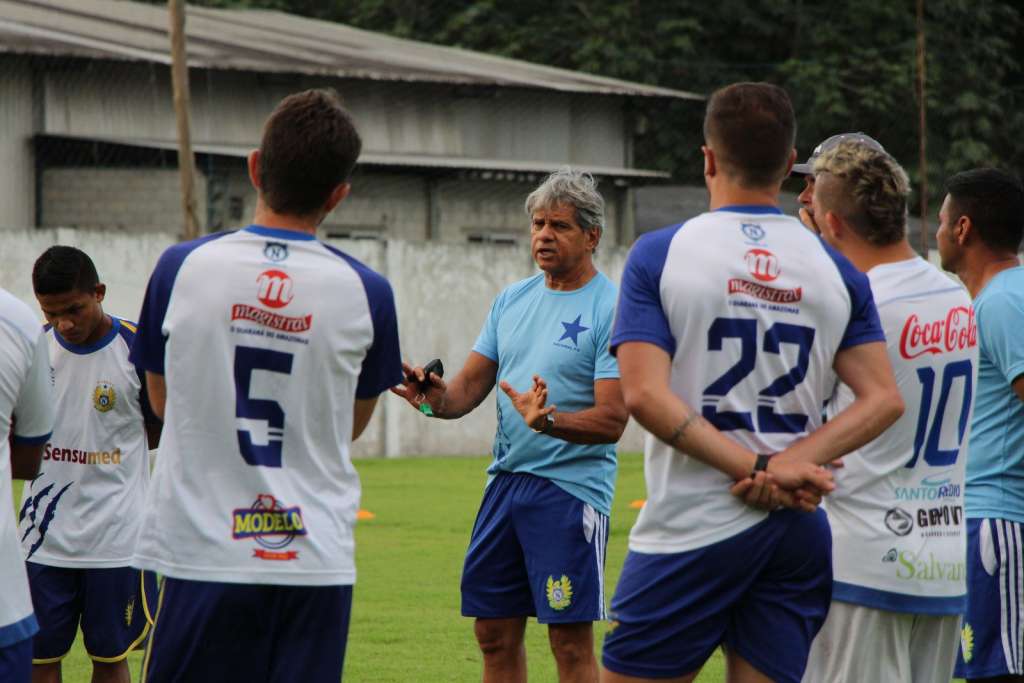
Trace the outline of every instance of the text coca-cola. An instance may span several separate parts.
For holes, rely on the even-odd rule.
[[[944,318],[928,322],[922,322],[917,314],[910,315],[905,322],[900,339],[900,353],[904,359],[913,359],[926,354],[938,354],[977,346],[977,327],[973,307],[958,306],[950,309]]]

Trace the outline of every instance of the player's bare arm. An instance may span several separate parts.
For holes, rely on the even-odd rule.
[[[622,397],[619,379],[601,379],[594,382],[595,406],[575,412],[557,412],[557,404],[547,405],[548,387],[542,376],[534,375],[532,386],[527,391],[518,392],[506,381],[502,380],[499,385],[530,427],[551,437],[574,443],[589,444],[616,443],[624,430],[629,416]]]
[[[853,403],[821,427],[772,459],[772,463],[797,461],[822,465],[865,445],[897,421],[904,411],[904,404],[892,371],[885,344],[880,341],[850,347],[837,353],[833,366],[840,380],[849,386],[856,398]]]
[[[11,461],[12,475],[13,479],[32,480],[38,475],[45,444],[37,444],[19,443],[11,441]]]
[[[166,400],[166,384],[164,375],[146,371],[146,388],[152,409],[155,415],[163,421],[164,415]]]
[[[671,358],[663,348],[646,342],[626,342],[618,347],[617,357],[622,377],[622,393],[628,411],[642,426],[663,441],[740,481],[749,478],[756,462],[756,455],[723,434],[677,396],[669,385]],[[806,462],[776,462],[774,457],[769,466],[772,480],[781,490],[782,505],[809,508],[785,493],[808,485],[824,493],[834,489],[831,474],[821,468]]]
[[[429,405],[435,417],[446,419],[456,419],[472,411],[485,399],[495,385],[498,367],[496,362],[477,352],[471,351],[462,369],[450,382],[446,382],[436,374],[432,372],[428,384],[422,367],[403,363],[403,369],[406,379],[401,385],[390,390],[405,399],[409,404],[418,409],[424,403]]]
[[[162,433],[162,423],[156,422],[148,422],[144,424],[147,437],[147,445],[150,450],[158,447],[161,433]]]
[[[379,397],[375,397],[367,399],[356,399],[354,402],[353,425],[352,440],[354,441],[358,439],[364,431],[372,416]]]

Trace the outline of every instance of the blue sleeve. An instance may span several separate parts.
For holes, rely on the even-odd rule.
[[[833,261],[845,285],[851,301],[851,314],[838,348],[840,350],[867,343],[879,341],[885,343],[886,339],[874,301],[869,279],[859,271],[839,252],[819,238],[821,244]]]
[[[977,306],[978,331],[979,343],[987,356],[1010,384],[1024,372],[1024,342],[1019,335],[1024,325],[1024,298],[1008,290],[1003,290],[987,295]]]
[[[394,295],[391,291],[391,285],[380,275],[375,272],[371,275],[365,273],[362,283],[367,291],[367,298],[370,302],[370,315],[374,323],[374,343],[367,352],[367,356],[362,361],[362,369],[359,373],[359,382],[355,386],[355,398],[375,398],[389,388],[401,383],[401,351],[398,345],[398,315],[394,307]]]
[[[388,389],[401,383],[403,379],[402,362],[399,341],[397,316],[393,292],[389,283],[384,277],[366,268],[360,273],[369,303],[374,334],[372,344],[364,358],[356,389],[356,399],[375,398]]]
[[[230,233],[223,232],[169,247],[161,256],[149,280],[138,320],[138,329],[131,347],[129,360],[140,369],[162,375],[165,374],[164,359],[166,340],[162,330],[163,323],[176,277],[184,261],[190,253],[201,245]]]
[[[401,383],[404,379],[399,342],[397,316],[393,292],[389,283],[384,277],[356,259],[334,247],[320,243],[323,247],[349,264],[361,279],[367,298],[373,326],[373,341],[364,358],[356,388],[356,399],[375,398],[388,389]]]
[[[141,413],[145,424],[162,424],[162,422],[156,415],[152,408],[149,400],[145,372],[142,368],[136,365],[135,371],[140,383],[139,401]],[[137,332],[132,332],[122,319],[119,329],[119,333],[125,341],[127,346],[131,351]],[[127,323],[131,326],[138,328],[131,323]]]
[[[610,352],[614,356],[618,346],[625,342],[640,341],[654,344],[662,348],[671,356],[675,354],[676,342],[660,300],[660,282],[670,245],[676,233],[683,226],[672,226],[640,237],[629,253],[622,277],[615,320],[610,342]]]
[[[156,415],[152,408],[148,395],[147,383],[144,370],[136,365],[136,372],[141,382],[140,389],[139,401],[144,423],[148,425],[157,425],[162,424],[162,420]]]
[[[498,321],[505,297],[505,291],[502,291],[495,299],[478,337],[473,346],[472,350],[484,356],[497,363],[498,359],[497,332]]]

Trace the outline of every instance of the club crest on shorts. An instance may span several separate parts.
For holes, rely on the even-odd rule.
[[[964,624],[961,634],[961,646],[963,659],[965,663],[969,663],[973,659],[974,637],[973,630],[970,624]]]
[[[93,392],[93,403],[96,410],[102,413],[108,412],[114,408],[117,399],[114,387],[111,383],[104,381],[99,381]]]
[[[124,614],[126,626],[130,627],[131,626],[134,614],[135,599],[133,596],[126,605]]]
[[[560,611],[569,607],[572,600],[573,591],[571,582],[567,576],[563,574],[558,580],[549,575],[546,584],[546,595],[549,605],[552,609]]]

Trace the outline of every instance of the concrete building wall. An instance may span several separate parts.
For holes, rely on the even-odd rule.
[[[282,96],[303,88],[330,84],[339,91],[360,126],[366,153],[391,153],[618,167],[629,163],[624,126],[624,99],[507,89],[469,89],[441,84],[405,84],[249,73],[192,70],[191,77],[193,144],[258,145],[263,121]],[[175,140],[176,131],[168,72],[163,65],[76,60],[30,72],[27,61],[9,60],[13,68],[0,71],[0,113],[9,112],[0,123],[0,148],[12,162],[0,169],[0,197],[9,208],[0,224],[13,228],[36,224],[36,180],[31,138],[34,133],[82,137]],[[463,243],[471,236],[520,232],[526,227],[521,203],[534,184],[499,178],[485,173],[469,177],[411,168],[402,171],[358,170],[351,198],[325,221],[325,233],[422,241],[430,238]],[[178,186],[173,169],[149,167],[106,168],[106,161],[88,169],[61,168],[59,151],[42,176],[40,226],[74,226],[153,231],[178,230],[179,221],[167,208],[177,203],[166,192]],[[252,214],[254,199],[243,160],[218,157],[212,168],[200,162],[197,183],[199,223],[209,230],[245,222]],[[602,189],[609,203],[607,243],[632,234],[632,212],[617,209],[625,194],[608,182]]]
[[[525,246],[414,243],[405,241],[330,240],[330,242],[388,277],[395,293],[403,357],[418,364],[441,356],[451,377],[461,368],[478,334],[495,295],[507,285],[536,273]],[[33,305],[30,274],[33,262],[44,249],[56,243],[80,247],[92,257],[108,290],[104,305],[107,312],[133,320],[137,319],[149,274],[163,250],[175,241],[172,233],[135,234],[62,228],[12,231],[4,235],[4,248],[0,250],[0,286]],[[495,396],[493,392],[476,411],[457,421],[428,420],[391,393],[384,394],[366,433],[355,445],[354,453],[360,457],[449,454],[489,454],[495,427]],[[599,267],[617,283],[628,252],[623,248],[602,248],[598,255]],[[632,423],[620,444],[620,451],[636,451],[642,448],[641,430]]]
[[[393,83],[225,71],[194,70],[190,73],[192,142],[257,146],[264,120],[283,96],[308,87],[332,86],[339,92],[358,124],[366,152],[447,156],[621,166],[626,155],[622,121],[624,100],[512,89],[476,90],[441,84]],[[172,140],[177,138],[168,69],[159,65],[82,60],[42,75],[42,132],[51,134]]]
[[[32,73],[26,61],[8,57],[0,57],[0,158],[3,162],[0,166],[0,194],[3,210],[0,214],[0,231],[35,225],[35,192],[36,184],[34,159],[31,139],[34,129]]]
[[[323,221],[321,236],[404,240],[418,242],[429,239],[453,243],[513,239],[522,244],[529,236],[529,220],[524,211],[524,199],[538,184],[505,180],[478,180],[359,169],[353,177],[351,195]],[[144,167],[137,168],[47,168],[42,175],[41,226],[176,233],[182,229],[178,170]],[[200,163],[195,177],[197,210],[201,226],[212,231],[248,223],[255,209],[255,197],[243,160],[221,160],[211,169]],[[620,208],[626,193],[610,183],[602,183],[600,189],[605,195],[607,228],[603,244],[614,245],[622,239]]]
[[[52,168],[44,170],[42,177],[41,227],[95,228],[135,232],[166,232],[178,235],[183,229],[181,198],[178,170],[172,169],[93,168]],[[195,195],[200,221],[205,224],[207,182],[201,171],[195,177]]]

